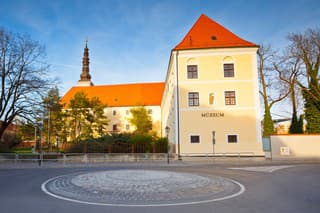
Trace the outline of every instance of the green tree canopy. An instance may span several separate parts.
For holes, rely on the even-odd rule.
[[[148,111],[145,107],[141,106],[141,107],[132,108],[130,111],[132,115],[132,118],[129,119],[129,121],[136,129],[135,128],[135,133],[140,134],[148,134],[152,129],[152,119],[148,112]]]
[[[58,87],[54,87],[49,90],[46,96],[46,97],[43,98],[43,102],[44,112],[46,115],[44,121],[44,135],[43,135],[46,139],[49,145],[55,141],[56,136],[57,136],[61,139],[61,138],[65,138],[65,133],[63,133],[63,114],[62,112],[63,106],[60,102],[59,90]]]
[[[108,118],[104,115],[104,111],[105,105],[96,97],[89,99],[84,91],[76,93],[72,99],[71,99],[66,111],[66,117],[65,122],[67,131],[71,140],[84,140],[89,138],[93,138],[96,136],[100,136],[104,134],[106,126],[108,123]]]

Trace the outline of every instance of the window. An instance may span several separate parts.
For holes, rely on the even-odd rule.
[[[198,70],[197,65],[188,65],[187,68],[188,79],[197,79],[198,77]]]
[[[129,110],[126,110],[126,115],[129,115]]]
[[[115,123],[113,126],[113,131],[117,131],[118,129],[117,130],[117,125]]]
[[[130,130],[130,125],[128,124],[126,124],[126,129],[127,131]]]
[[[234,64],[232,63],[228,63],[223,65],[224,67],[224,77],[234,77]]]
[[[229,143],[237,143],[238,141],[238,136],[236,135],[229,135],[227,136],[228,142]]]
[[[115,116],[117,112],[115,111],[117,110],[113,110],[113,116]]]
[[[188,102],[189,106],[199,106],[199,93],[197,92],[189,92],[188,95]]]
[[[198,135],[191,135],[190,138],[190,142],[193,143],[200,143],[200,136]]]
[[[148,109],[148,114],[152,114],[152,109]]]
[[[236,105],[236,98],[235,91],[225,91],[225,105]]]
[[[209,96],[209,104],[212,105],[214,104],[214,93],[210,93]]]

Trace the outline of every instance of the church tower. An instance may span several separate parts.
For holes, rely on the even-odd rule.
[[[82,72],[80,76],[80,80],[78,82],[77,86],[93,86],[93,83],[91,81],[91,75],[89,73],[89,50],[87,46],[88,40],[86,40],[86,44],[85,45],[83,57],[82,64]]]

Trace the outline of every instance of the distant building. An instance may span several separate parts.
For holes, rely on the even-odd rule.
[[[132,130],[127,121],[128,111],[133,107],[143,105],[152,111],[152,117],[155,125],[159,126],[159,134],[167,136],[176,153],[180,155],[194,154],[199,155],[225,153],[243,153],[259,155],[263,155],[261,138],[260,111],[257,68],[257,54],[258,46],[237,36],[205,15],[201,15],[193,26],[183,39],[171,52],[165,83],[147,83],[116,85],[94,86],[89,73],[89,61],[87,44],[84,52],[83,69],[77,86],[71,88],[62,99],[66,104],[77,91],[83,90],[89,97],[97,96],[108,106],[105,111],[111,121],[108,127],[108,131],[121,131]]]
[[[113,85],[85,86],[73,86],[63,97],[61,102],[67,105],[77,92],[83,91],[90,98],[97,97],[107,106],[104,111],[109,120],[109,124],[107,127],[107,132],[132,132],[135,128],[128,122],[131,117],[130,109],[140,106],[144,106],[152,118],[153,122],[153,131],[157,131],[160,136],[161,130],[161,110],[160,106],[164,87],[164,82],[159,83],[148,83],[126,84]]]
[[[107,106],[104,111],[109,120],[109,124],[107,127],[107,132],[111,133],[122,132],[132,132],[135,128],[128,122],[131,116],[130,109],[140,106],[144,106],[152,118],[153,122],[153,126],[152,130],[158,133],[159,137],[161,134],[161,110],[160,106],[164,87],[164,82],[150,83],[123,84],[115,85],[94,85],[91,80],[91,76],[89,72],[89,50],[86,42],[83,59],[82,71],[78,84],[70,89],[62,98],[62,103],[67,106],[76,93],[82,91],[86,94],[88,98],[97,97]]]
[[[277,119],[273,120],[275,128],[275,134],[289,134],[290,124],[291,126],[291,120],[293,119],[289,118],[285,118],[287,119]]]

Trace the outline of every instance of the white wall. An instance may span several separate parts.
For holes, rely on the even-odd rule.
[[[272,157],[273,159],[288,158],[320,158],[320,134],[316,135],[273,135],[270,137],[271,141],[271,145]]]

